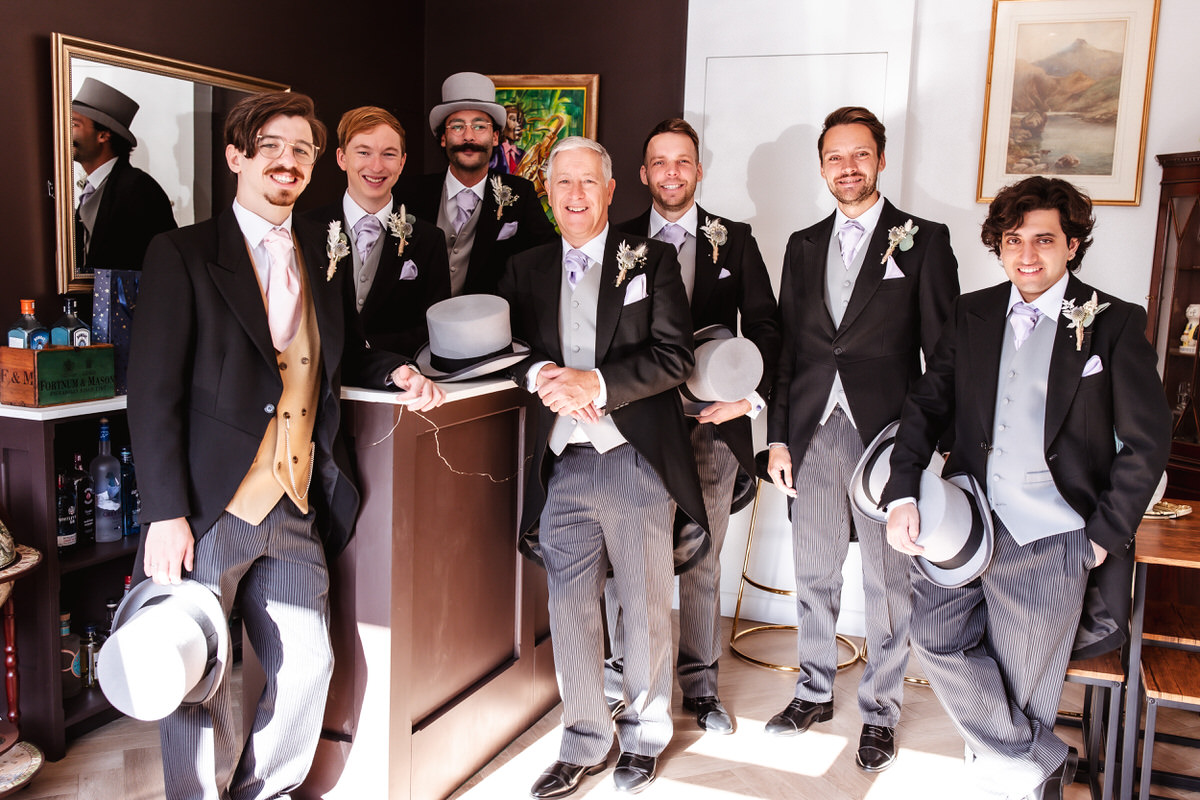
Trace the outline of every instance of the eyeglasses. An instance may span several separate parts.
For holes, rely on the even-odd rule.
[[[468,125],[460,122],[446,124],[445,131],[457,135],[462,135],[468,127],[476,134],[482,134],[487,132],[493,127],[491,123],[487,123],[479,122]]]
[[[308,166],[314,164],[319,152],[318,146],[309,142],[300,141],[296,142],[288,141],[278,136],[258,134],[255,140],[257,152],[262,154],[267,160],[276,160],[282,156],[286,147],[291,147],[296,162],[301,165]]]

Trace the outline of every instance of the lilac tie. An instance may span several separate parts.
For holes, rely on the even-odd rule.
[[[1041,313],[1037,307],[1019,302],[1014,305],[1009,320],[1015,334],[1015,349],[1019,350],[1022,345],[1033,331],[1040,317]]]
[[[686,231],[680,226],[674,223],[668,223],[659,230],[655,237],[659,240],[673,245],[678,254],[686,238]]]
[[[567,280],[573,291],[587,270],[589,265],[588,257],[581,251],[576,249],[572,249],[567,252],[564,261],[567,272]]]
[[[360,257],[360,261],[365,262],[372,249],[382,232],[382,225],[379,219],[373,214],[366,214],[354,226],[356,248]]]
[[[96,187],[89,182],[84,187],[79,197],[79,201],[78,208],[81,209],[88,200],[96,191]]]
[[[300,279],[295,262],[291,234],[287,229],[276,227],[270,230],[263,240],[270,257],[267,297],[268,322],[274,347],[279,351],[284,351],[294,338],[298,330],[300,305]]]
[[[842,260],[847,269],[852,265],[859,243],[865,231],[862,225],[856,220],[845,220],[839,231],[839,237]]]
[[[458,207],[454,222],[455,229],[456,233],[460,232],[462,228],[470,218],[479,201],[479,197],[471,189],[463,189],[455,197]]]

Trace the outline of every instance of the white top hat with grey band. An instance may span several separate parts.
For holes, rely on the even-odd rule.
[[[978,578],[990,564],[994,547],[994,531],[990,507],[983,489],[973,476],[965,473],[955,474],[945,479],[925,470],[921,476],[918,509],[920,516],[920,533],[915,543],[925,549],[923,555],[913,557],[919,572],[932,583],[948,588],[960,587]]]
[[[695,366],[691,375],[680,388],[685,414],[695,416],[713,402],[733,402],[745,399],[755,391],[763,375],[763,361],[757,346],[746,338],[736,336],[724,325],[712,325],[695,332]]]
[[[112,634],[102,647],[97,659],[97,676],[104,695],[115,708],[128,716],[145,721],[161,720],[183,704],[198,704],[210,699],[220,685],[230,661],[230,632],[220,602],[212,591],[197,581],[185,579],[179,584],[159,585],[148,579],[136,585],[123,600],[115,613]]]
[[[886,512],[880,508],[880,499],[890,477],[890,458],[900,421],[894,421],[881,431],[865,450],[857,464],[848,487],[849,498],[860,513],[878,522],[886,522]],[[935,451],[927,468],[936,475],[940,475],[945,458]]]
[[[129,127],[140,106],[134,100],[110,85],[89,77],[84,80],[78,93],[72,101],[72,111],[80,114],[106,127],[129,142],[133,146],[137,145],[136,137],[131,133]]]
[[[487,76],[473,72],[461,72],[449,76],[442,84],[442,102],[431,110],[429,120],[431,129],[436,136],[438,129],[452,112],[468,109],[478,109],[487,114],[495,123],[498,130],[503,129],[507,121],[507,115],[504,107],[495,102],[495,85]]]
[[[528,345],[512,338],[509,303],[502,298],[494,295],[473,294],[456,296],[436,303],[426,313],[430,340],[417,351],[415,358],[420,373],[437,381],[449,382],[467,380],[498,372],[524,359],[530,352]]]

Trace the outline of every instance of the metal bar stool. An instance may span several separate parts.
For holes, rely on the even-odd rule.
[[[781,596],[794,597],[797,592],[767,585],[755,580],[748,575],[749,563],[764,482],[761,477],[757,479],[746,548],[731,631],[730,648],[735,655],[750,664],[782,672],[800,672],[798,666],[770,662],[751,655],[743,650],[738,643],[741,639],[758,633],[770,631],[797,631],[797,625],[779,624],[762,624],[739,630],[744,589],[748,586],[758,590]],[[852,666],[862,658],[862,653],[857,644],[843,634],[836,634],[837,643],[850,651],[849,658],[836,664],[838,670]]]
[[[1059,722],[1078,726],[1082,729],[1084,750],[1080,761],[1086,760],[1087,777],[1092,800],[1113,800],[1115,785],[1118,743],[1120,739],[1121,707],[1125,677],[1120,651],[1116,650],[1090,659],[1070,661],[1065,676],[1065,682],[1085,685],[1082,713],[1058,711]]]

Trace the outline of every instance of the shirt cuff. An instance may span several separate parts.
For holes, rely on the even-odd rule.
[[[553,364],[552,361],[547,360],[534,363],[527,373],[526,380],[526,387],[528,391],[532,393],[537,391],[537,377],[541,369],[548,364]]]
[[[772,442],[768,444],[768,449],[773,449],[782,447],[785,448],[789,446],[785,443],[779,442]]]
[[[593,402],[594,408],[601,409],[607,405],[607,392],[605,380],[598,368],[591,371],[596,375],[599,382],[599,394]]]
[[[755,419],[766,406],[766,404],[762,397],[757,392],[753,392],[745,398],[750,404],[751,409],[744,415],[751,419]]]
[[[889,513],[893,509],[905,505],[916,504],[916,498],[909,496],[895,499],[888,504],[886,509]]]

